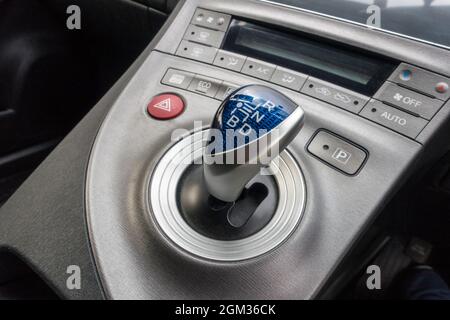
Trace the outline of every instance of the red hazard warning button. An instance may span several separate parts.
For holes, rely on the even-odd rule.
[[[163,120],[170,119],[174,118],[180,115],[183,111],[185,107],[183,100],[178,96],[174,94],[162,94],[153,98],[151,102],[148,104],[147,109],[148,113],[153,117],[157,119]]]

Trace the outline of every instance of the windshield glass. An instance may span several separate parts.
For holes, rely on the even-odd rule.
[[[270,0],[269,2],[274,2],[299,8],[347,20],[380,28],[392,32],[422,40],[433,44],[450,48],[450,0]]]

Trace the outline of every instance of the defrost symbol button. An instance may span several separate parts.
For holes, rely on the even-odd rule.
[[[365,104],[368,102],[369,98],[367,97],[325,82],[321,80],[313,78],[309,78],[306,82],[301,91],[303,93],[318,99],[334,105],[354,113],[359,113]]]
[[[207,63],[212,63],[217,53],[218,49],[213,47],[207,46],[184,40],[183,39],[178,49],[176,54],[179,56],[188,58]]]
[[[297,91],[299,91],[305,82],[307,78],[307,76],[290,70],[285,68],[277,67],[271,79],[271,82],[290,89]]]
[[[245,56],[240,55],[225,51],[221,50],[220,49],[214,61],[214,65],[231,70],[235,71],[240,72],[245,62],[246,58]]]
[[[194,25],[190,25],[187,30],[184,37],[185,40],[191,41],[218,48],[221,44],[225,34],[224,32],[212,30],[200,27]]]

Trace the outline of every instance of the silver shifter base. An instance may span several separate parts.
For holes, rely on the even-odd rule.
[[[267,175],[258,175],[249,182],[242,196],[235,202],[224,202],[217,199],[212,196],[208,196],[208,191],[204,182],[203,169],[201,165],[191,165],[184,173],[180,180],[177,193],[178,207],[184,218],[193,229],[206,236],[213,239],[230,241],[231,240],[244,239],[256,233],[262,229],[269,223],[276,211],[278,202],[278,188],[273,176]]]
[[[253,234],[241,239],[231,240],[219,240],[208,237],[196,230],[188,224],[179,209],[177,196],[177,192],[180,181],[186,170],[195,162],[202,158],[204,146],[204,141],[207,137],[207,131],[203,131],[184,138],[171,147],[163,156],[154,170],[150,184],[150,212],[162,231],[172,242],[185,251],[195,256],[211,260],[222,261],[238,261],[253,258],[274,250],[288,238],[297,227],[301,220],[304,211],[306,200],[306,194],[304,178],[298,165],[293,156],[287,151],[282,152],[279,157],[268,169],[272,171],[272,176],[279,190],[275,213],[268,223],[260,230]]]

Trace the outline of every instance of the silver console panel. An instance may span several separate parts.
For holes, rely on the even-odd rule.
[[[269,253],[249,260],[230,263],[213,262],[188,253],[166,237],[153,217],[151,201],[147,198],[149,181],[160,159],[173,144],[172,135],[175,129],[193,130],[193,121],[201,121],[207,126],[221,102],[197,93],[161,84],[161,80],[169,68],[182,69],[190,73],[206,74],[240,86],[253,83],[268,84],[260,80],[208,65],[160,53],[154,51],[144,63],[126,90],[113,106],[100,131],[92,153],[87,179],[87,212],[93,249],[104,288],[110,298],[164,299],[189,298],[195,299],[228,298],[256,299],[260,298],[303,299],[314,297],[366,225],[373,219],[379,209],[379,203],[390,197],[399,180],[404,178],[405,170],[421,150],[421,146],[413,141],[341,109],[332,107],[328,104],[282,87],[276,87],[305,109],[306,117],[304,128],[288,149],[303,172],[308,196],[303,219],[285,242]],[[362,170],[355,176],[345,175],[305,151],[310,140],[320,128],[325,128],[365,148],[369,154]],[[181,116],[170,121],[157,121],[146,115],[146,106],[153,96],[161,92],[175,92],[186,100],[186,109]]]
[[[378,29],[266,1],[250,0],[181,0],[162,30],[120,80],[1,208],[0,246],[17,254],[64,299],[308,299],[330,297],[340,288],[334,281],[342,280],[341,268],[357,244],[367,235],[366,231],[411,175],[436,160],[448,146],[448,133],[450,129],[450,51],[431,43],[426,43]],[[247,252],[238,259],[223,259],[225,244],[219,242],[220,260],[214,247],[212,255],[205,255],[174,240],[156,217],[159,203],[148,190],[153,187],[160,201],[171,194],[158,189],[155,177],[161,160],[180,140],[207,128],[225,96],[241,85],[259,84],[275,88],[288,96],[305,110],[305,125],[289,147],[286,159],[302,173],[295,188],[307,190],[307,198],[294,200],[293,223],[286,223],[286,237],[278,237],[276,246],[253,255]],[[395,60],[391,73],[382,77],[385,82],[362,96],[341,84],[281,64],[276,60],[259,56],[256,62],[267,69],[271,76],[255,76],[243,66],[257,57],[243,51],[238,54],[223,49],[235,18],[283,30],[344,44],[360,52],[368,52]],[[148,115],[148,103],[162,94],[176,95],[183,104],[180,114],[168,120],[157,120]],[[82,274],[82,290],[71,290],[66,287],[67,265],[79,264]],[[312,90],[317,83],[329,90],[327,98]],[[160,101],[161,112],[171,107],[169,103]],[[348,1],[330,1],[329,9]],[[428,11],[432,14],[437,7],[429,6]],[[308,1],[315,6],[324,1]],[[170,180],[162,179],[160,186]]]
[[[449,95],[446,89],[450,67],[450,55],[448,51],[358,26],[260,1],[229,0],[225,1],[191,0],[180,4],[165,31],[118,99],[114,103],[99,132],[91,155],[86,181],[86,211],[92,248],[102,284],[108,297],[122,299],[307,299],[316,297],[350,249],[405,180],[427,144],[441,125],[448,119]],[[189,251],[172,241],[155,218],[154,203],[147,190],[160,160],[181,136],[187,137],[194,129],[194,121],[201,121],[199,130],[207,127],[225,95],[237,87],[255,83],[274,87],[288,96],[305,110],[305,126],[287,150],[302,172],[308,194],[302,219],[281,244],[267,253],[238,261],[218,261]],[[402,62],[388,81],[404,91],[431,108],[414,110],[398,104],[381,91],[371,98],[361,95],[266,61],[222,51],[218,45],[221,34],[226,32],[233,15],[312,34],[385,55]],[[184,99],[187,107],[182,115],[169,121],[159,121],[147,116],[146,107],[152,97],[161,93],[175,93]],[[317,97],[308,84],[321,84],[329,87],[340,102]],[[203,31],[198,27],[218,32],[218,38],[204,35],[202,40],[186,31]],[[351,151],[353,159],[334,153],[338,149]],[[200,77],[210,81],[201,91]],[[318,132],[327,132],[319,140],[315,141]],[[217,81],[217,90],[207,91]],[[349,107],[342,102],[349,99]]]

